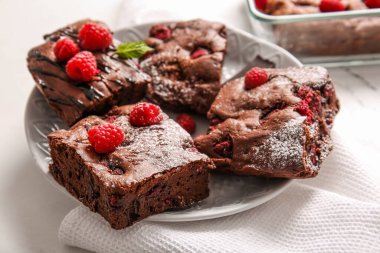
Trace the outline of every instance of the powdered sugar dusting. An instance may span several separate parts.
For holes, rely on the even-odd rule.
[[[260,160],[272,168],[284,169],[289,168],[289,164],[297,163],[302,160],[303,152],[303,139],[304,131],[302,123],[306,118],[302,117],[301,118],[293,119],[288,122],[280,129],[271,134],[256,151],[258,157],[254,157]]]
[[[146,127],[141,127],[137,128],[130,125],[127,116],[121,116],[113,123],[120,125],[123,129],[125,133],[125,144],[112,153],[109,158],[116,162],[121,166],[126,168],[127,172],[123,178],[124,182],[128,183],[139,180],[176,167],[185,165],[190,162],[208,158],[194,149],[193,142],[190,135],[171,119],[167,119],[165,114],[166,119],[159,124]]]

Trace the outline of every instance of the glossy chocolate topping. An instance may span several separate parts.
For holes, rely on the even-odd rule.
[[[198,152],[194,146],[191,136],[176,123],[165,114],[164,119],[160,124],[144,127],[134,127],[129,124],[129,116],[132,106],[128,106],[116,107],[109,112],[105,117],[93,116],[88,117],[78,122],[69,130],[61,130],[54,132],[49,135],[49,141],[62,143],[64,146],[74,148],[82,161],[105,183],[113,185],[117,188],[129,187],[130,185],[158,174],[187,164],[199,160],[210,161],[206,156]],[[125,138],[122,144],[115,151],[105,154],[97,154],[89,143],[87,131],[94,125],[105,124],[110,122],[121,128],[125,134]],[[114,173],[115,169],[118,173]]]
[[[83,20],[44,36],[47,41],[43,44],[30,50],[28,56],[28,67],[39,89],[47,100],[49,104],[68,125],[72,125],[80,119],[87,115],[104,113],[114,105],[130,103],[140,100],[144,94],[147,83],[150,81],[150,77],[138,69],[136,65],[133,61],[120,60],[115,56],[113,46],[106,52],[94,52],[100,74],[94,77],[92,81],[80,83],[70,80],[65,71],[65,64],[57,63],[53,50],[55,41],[63,37],[70,37],[76,41],[78,31],[83,24],[87,22],[95,22],[105,27],[105,24],[97,21],[87,20]]]
[[[201,20],[195,20],[176,23],[169,26],[171,33],[171,37],[165,41],[152,37],[146,38],[146,43],[155,49],[154,53],[141,63],[143,70],[152,76],[152,83],[148,85],[147,96],[149,99],[171,109],[180,110],[193,110],[205,114],[209,108],[213,100],[221,87],[220,82],[223,61],[226,50],[226,32],[223,24]],[[190,56],[198,49],[203,49],[207,51],[207,54],[194,59]]]
[[[320,164],[332,148],[329,133],[333,123],[333,119],[339,108],[339,104],[332,84],[326,69],[319,67],[304,67],[300,68],[276,69],[267,69],[269,80],[265,84],[247,91],[244,86],[244,78],[234,80],[228,83],[222,88],[211,107],[208,116],[212,125],[208,134],[195,139],[197,148],[211,157],[216,164],[219,170],[233,172],[238,174],[259,175],[276,177],[299,178],[315,176],[319,169]],[[301,90],[307,90],[308,94],[312,94],[313,120],[308,123],[308,118],[297,112],[296,108],[305,98]]]

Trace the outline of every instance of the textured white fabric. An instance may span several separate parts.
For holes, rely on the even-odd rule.
[[[178,223],[141,222],[123,230],[113,230],[103,218],[82,206],[71,211],[62,222],[59,232],[59,238],[63,243],[98,252],[276,252],[380,252],[380,192],[378,188],[355,161],[340,138],[334,136],[335,149],[324,163],[319,176],[313,179],[295,181],[284,193],[268,202],[251,210],[232,216],[205,221]]]

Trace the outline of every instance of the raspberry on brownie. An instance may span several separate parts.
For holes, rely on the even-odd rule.
[[[316,176],[322,163],[332,148],[330,133],[332,126],[333,120],[339,109],[339,103],[336,97],[333,85],[326,69],[319,67],[301,67],[299,68],[275,69],[264,69],[268,75],[268,81],[253,89],[246,89],[244,77],[230,81],[222,88],[211,107],[208,116],[212,125],[208,134],[199,136],[195,140],[195,144],[200,151],[210,156],[217,166],[217,171],[237,173],[235,174],[288,178],[304,178]]]
[[[66,65],[66,72],[69,78],[76,81],[80,81],[87,82],[92,80],[92,78],[100,72],[97,68],[97,64],[96,59],[92,53],[87,51],[83,51],[79,53],[78,53],[69,60]]]
[[[147,97],[156,103],[173,110],[192,110],[204,114],[207,112],[213,100],[221,87],[220,83],[223,63],[226,50],[226,30],[223,24],[198,19],[190,21],[174,23],[168,26],[160,24],[153,26],[150,31],[149,37],[145,41],[150,47],[154,48],[154,52],[148,54],[141,63],[142,69],[152,76],[152,83],[148,85],[147,93]]]
[[[208,170],[214,166],[211,160],[205,155],[198,152],[194,146],[191,136],[165,114],[161,112],[161,121],[156,121],[148,126],[133,126],[130,122],[130,115],[134,108],[133,105],[113,108],[106,116],[90,116],[78,122],[70,130],[58,130],[48,135],[51,152],[52,162],[50,170],[55,179],[62,185],[74,196],[93,211],[101,215],[116,229],[121,229],[130,225],[151,215],[160,213],[170,209],[179,209],[186,208],[195,202],[202,200],[208,196]],[[101,143],[104,136],[106,142],[112,142],[112,148],[108,149],[107,143]],[[101,150],[97,150],[96,145],[101,145]],[[122,135],[124,140],[119,140]],[[120,135],[120,129],[124,134]]]
[[[88,115],[104,113],[115,105],[134,103],[140,100],[144,95],[147,84],[151,80],[149,76],[141,71],[132,61],[119,59],[115,54],[114,41],[110,40],[111,33],[103,22],[88,20],[82,20],[67,26],[45,36],[46,42],[30,50],[27,58],[29,70],[33,77],[39,90],[44,96],[50,106],[68,125],[72,125],[80,119]],[[83,56],[84,51],[78,53],[78,46],[82,50],[91,49],[85,58]],[[94,62],[88,54],[92,54],[96,58]],[[79,37],[79,30],[83,31]],[[79,53],[82,57],[77,57]]]
[[[78,53],[79,53],[80,50],[77,44],[70,38],[62,38],[56,42],[53,49],[54,51],[54,53],[58,62],[64,62],[69,60]]]

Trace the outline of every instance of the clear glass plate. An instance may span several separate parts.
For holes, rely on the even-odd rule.
[[[244,211],[259,205],[273,198],[282,192],[292,180],[254,177],[245,177],[229,175],[218,175],[212,174],[210,178],[210,197],[185,210],[167,212],[149,217],[147,220],[171,222],[200,220],[220,217]],[[279,67],[302,66],[300,62],[288,52],[281,48],[237,29],[228,28],[228,49],[223,70],[223,79],[226,80],[248,65],[254,66],[258,65]],[[30,151],[40,170],[53,185],[67,194],[65,188],[58,184],[49,172],[48,166],[51,161],[47,139],[47,135],[52,131],[68,127],[49,107],[43,97],[35,87],[28,100],[25,115],[25,126],[26,136]],[[146,24],[128,28],[122,29],[114,33],[115,38],[123,41],[142,40],[148,33],[149,27],[153,24]],[[197,131],[194,136],[205,132],[208,126],[207,120],[203,117],[194,115],[197,122]],[[171,112],[167,112],[172,118],[176,115]]]

